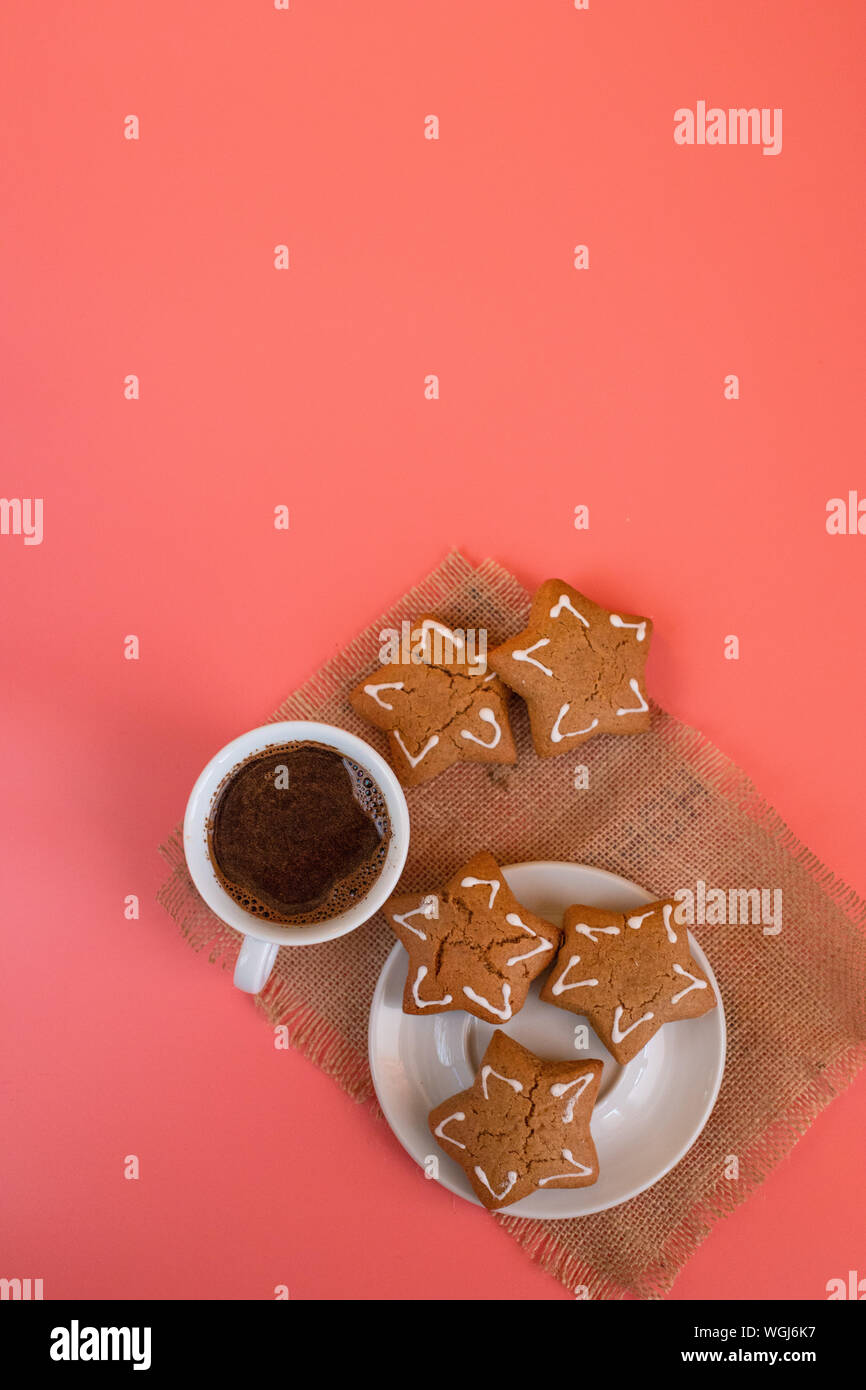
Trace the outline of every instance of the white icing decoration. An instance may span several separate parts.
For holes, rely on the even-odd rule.
[[[662,913],[663,922],[668,939],[672,945],[677,943],[677,936],[671,924],[672,904],[665,904]],[[627,924],[630,928],[637,930],[647,918],[654,915],[655,909],[628,917]]]
[[[544,952],[551,949],[550,943],[546,941],[542,941],[538,946],[525,953],[509,958],[506,963],[508,968]]]
[[[633,693],[637,696],[640,703],[635,707],[625,707],[617,709],[616,713],[618,716],[647,711],[649,707],[641,692],[636,678],[631,678],[629,682],[629,686]]]
[[[467,730],[461,730],[461,736],[465,739],[473,741],[488,749],[496,748],[501,738],[501,729],[497,721],[493,710],[488,707],[484,707],[479,710],[479,719],[493,727],[494,735],[492,741],[487,742]]]
[[[662,911],[663,921],[668,938],[672,945],[677,943],[677,936],[671,924],[671,917],[673,910],[672,904],[665,904]]]
[[[550,610],[549,616],[554,620],[559,617],[563,609],[570,611],[587,629],[591,624],[575,609],[566,595],[561,595],[558,601]]]
[[[619,934],[619,928],[615,926],[609,926],[603,927],[597,926],[591,927],[587,924],[579,923],[574,925],[574,930],[579,933],[589,938],[594,944],[598,944],[598,937],[593,933],[608,934]]]
[[[466,1148],[465,1144],[444,1133],[444,1127],[453,1120],[462,1121],[466,1118],[464,1112],[460,1111],[453,1113],[442,1120],[434,1131],[435,1136],[443,1139],[462,1149]]]
[[[634,930],[638,930],[645,919],[653,915],[654,909],[642,914],[635,914],[627,918],[627,925]]]
[[[510,1020],[512,1013],[510,1002],[511,992],[511,986],[508,982],[503,985],[503,1009],[498,1009],[487,1000],[478,994],[470,987],[464,986],[463,993],[469,998],[486,1009],[504,1022]]]
[[[458,636],[456,632],[435,619],[425,619],[420,628],[425,648],[427,643],[428,631],[432,629],[453,643],[458,650],[463,651],[465,647],[464,639]]]
[[[418,928],[410,925],[407,919],[416,915],[423,915],[426,920],[438,919],[438,898],[432,894],[428,894],[423,898],[419,907],[404,914],[393,914],[393,921],[400,924],[423,940],[427,940],[426,934]]]
[[[407,749],[399,730],[393,730],[393,736],[400,747],[411,767],[416,767],[433,747],[439,743],[439,736],[434,733],[416,757],[413,757]]]
[[[506,963],[508,968],[544,952],[551,949],[551,944],[544,939],[538,946],[522,954],[509,958]]]
[[[393,710],[393,705],[381,699],[378,692],[387,689],[401,690],[405,687],[403,682],[390,682],[392,683],[370,684],[364,686],[364,693],[368,694],[373,700],[383,708],[390,711]]]
[[[538,641],[534,644],[526,649],[513,650],[512,654],[513,660],[533,664],[545,674],[549,677],[553,675],[552,669],[546,666],[529,654],[538,648],[549,644],[550,639],[544,638]]]
[[[610,615],[610,622],[612,626],[622,629],[634,629],[637,642],[643,642],[646,635],[646,622],[632,623],[625,622],[620,615],[614,613]]]
[[[619,1026],[620,1020],[624,1011],[622,1006],[617,1006],[615,1010],[613,1024],[611,1032],[612,1041],[615,1043],[621,1042],[629,1033],[642,1024],[653,1019],[654,1014],[649,1012],[622,1031]]]
[[[505,921],[511,925],[517,926],[534,938],[539,940],[540,944],[528,952],[509,958],[506,963],[509,967],[552,948],[552,944],[548,939],[541,937],[524,923],[517,913],[507,913]]]
[[[491,890],[488,905],[488,909],[492,908],[497,893],[500,885],[500,880],[485,880],[469,876],[461,880],[461,886],[465,887],[482,886],[480,885],[489,886]]]
[[[675,1004],[686,994],[695,989],[703,989],[707,988],[707,982],[692,975],[678,964],[674,964],[673,968],[674,972],[693,981],[686,988],[674,994],[671,999],[671,1003]]]
[[[420,998],[418,991],[421,983],[428,973],[427,967],[423,965],[419,967],[412,989],[413,998],[417,1006],[422,1008],[448,1004],[452,1002],[452,996],[448,993],[442,999],[425,1001]]]
[[[599,981],[594,978],[579,981],[567,985],[563,983],[565,977],[575,964],[579,963],[581,957],[578,955],[572,955],[559,978],[552,986],[552,992],[556,997],[568,990],[584,986],[589,987],[593,987],[598,985]]]
[[[539,1180],[538,1186],[542,1186],[554,1181],[566,1179],[572,1179],[576,1176],[589,1176],[593,1170],[574,1159],[572,1152],[568,1149],[561,1150],[563,1158],[576,1168],[580,1170],[578,1174],[570,1173],[564,1173],[547,1177]]]
[[[561,721],[570,709],[570,703],[566,703],[561,708],[551,732],[550,738],[552,742],[557,743],[561,741],[565,738],[577,736],[588,733],[598,725],[598,718],[593,718],[590,725],[583,729],[576,730],[569,733],[562,733],[560,729]]]
[[[561,1097],[574,1087],[579,1087],[570,1098],[563,1114],[563,1123],[569,1123],[573,1122],[575,1105],[586,1089],[593,1077],[593,1072],[588,1072],[570,1083],[557,1083],[550,1087],[553,1097]]]
[[[506,1176],[507,1178],[506,1184],[501,1193],[497,1193],[493,1188],[490,1183],[485,1172],[480,1166],[476,1165],[474,1169],[476,1175],[484,1184],[496,1200],[500,1201],[504,1199],[508,1194],[516,1182],[518,1177],[517,1173],[513,1171],[509,1171]]]
[[[487,1079],[491,1074],[504,1082],[508,1085],[517,1093],[523,1091],[523,1083],[518,1080],[509,1078],[496,1072],[490,1065],[485,1065],[482,1069],[482,1073],[481,1077],[483,1094],[485,1099],[489,1099],[489,1094],[487,1088]]]

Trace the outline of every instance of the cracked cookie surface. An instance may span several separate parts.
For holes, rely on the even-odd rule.
[[[529,623],[521,633],[488,653],[488,666],[527,702],[534,748],[540,757],[555,756],[602,733],[638,733],[649,727],[650,713],[644,685],[644,668],[652,632],[651,619],[606,610],[560,579],[546,580],[534,594]]]
[[[507,1022],[523,1006],[532,980],[552,965],[561,940],[561,929],[528,911],[513,895],[494,856],[482,851],[461,868],[440,891],[393,895],[383,907],[384,916],[410,956],[402,1010],[408,1014],[423,1015],[461,1009],[491,1024]]]
[[[598,1180],[598,1159],[590,1131],[590,1118],[600,1084],[603,1066],[599,1060],[546,1062],[498,1029],[493,1035],[472,1085],[435,1107],[427,1117],[431,1133],[443,1152],[462,1166],[479,1200],[492,1211],[516,1202],[534,1190],[586,1187]]]
[[[514,764],[516,751],[507,711],[507,689],[479,658],[467,660],[466,644],[459,634],[428,613],[407,627],[407,639],[400,651],[401,661],[383,665],[357,684],[348,696],[353,709],[371,724],[388,733],[389,758],[403,786],[412,787],[429,780],[459,761]]]
[[[676,923],[674,913],[679,904],[673,899],[661,900],[632,913],[619,914],[578,905],[571,906],[564,915],[563,940],[557,959],[541,993],[541,999],[587,1018],[603,1043],[621,1065],[630,1061],[665,1023],[699,1017],[717,1005],[717,1000],[710,982],[691,956],[687,927]]]

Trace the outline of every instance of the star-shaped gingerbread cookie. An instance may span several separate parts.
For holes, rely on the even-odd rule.
[[[644,686],[644,668],[652,630],[650,619],[606,610],[560,579],[549,579],[542,584],[533,598],[529,624],[521,633],[488,653],[488,666],[527,702],[534,748],[540,757],[555,756],[601,733],[637,733],[649,726],[650,714]]]
[[[433,615],[424,615],[413,624],[403,623],[403,631],[393,641],[395,659],[384,665],[356,685],[348,697],[354,710],[370,723],[388,733],[390,759],[403,786],[411,788],[434,777],[459,761],[513,764],[517,758],[507,711],[507,691],[496,675],[488,670],[482,655],[468,650],[466,635],[442,623]]]
[[[560,952],[540,994],[543,1000],[586,1017],[607,1048],[621,1065],[631,1060],[665,1023],[699,1017],[717,1005],[712,986],[691,955],[687,928],[675,922],[676,899],[655,902],[633,913],[619,914],[575,904],[564,915],[564,937]]]
[[[444,1152],[462,1166],[479,1200],[492,1211],[513,1203],[537,1189],[577,1188],[590,1185],[598,1179],[598,1159],[590,1131],[590,1118],[600,1084],[603,1064],[598,1060],[546,1062],[498,1029],[493,1035],[472,1085],[434,1108],[427,1118],[432,1135]]]
[[[393,895],[382,908],[387,920],[410,956],[403,1007],[407,1014],[424,1015],[462,1009],[489,1023],[507,1022],[523,1006],[532,980],[552,964],[562,935],[557,927],[523,908],[509,889],[499,866],[491,854],[484,852],[475,855],[440,891]]]

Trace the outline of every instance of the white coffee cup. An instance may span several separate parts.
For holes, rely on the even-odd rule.
[[[208,763],[194,785],[185,812],[183,835],[185,857],[193,882],[204,901],[221,920],[245,935],[235,969],[234,982],[239,989],[255,994],[262,990],[271,972],[279,947],[317,944],[343,936],[370,919],[392,893],[402,873],[409,845],[409,815],[404,793],[392,769],[375,750],[359,738],[335,726],[305,721],[283,721],[262,726],[238,737],[221,749]],[[269,747],[294,742],[319,742],[354,761],[369,772],[385,796],[392,834],[382,869],[366,895],[349,909],[322,922],[298,926],[267,922],[246,911],[226,891],[218,879],[208,851],[207,831],[216,793],[229,774],[250,756]]]

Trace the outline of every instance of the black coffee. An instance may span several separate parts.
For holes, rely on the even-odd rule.
[[[244,910],[272,922],[297,925],[324,921],[341,913],[364,897],[381,872],[392,834],[384,794],[367,770],[328,746],[309,742],[273,746],[245,760],[218,790],[208,825],[208,843],[211,860],[223,887]]]

